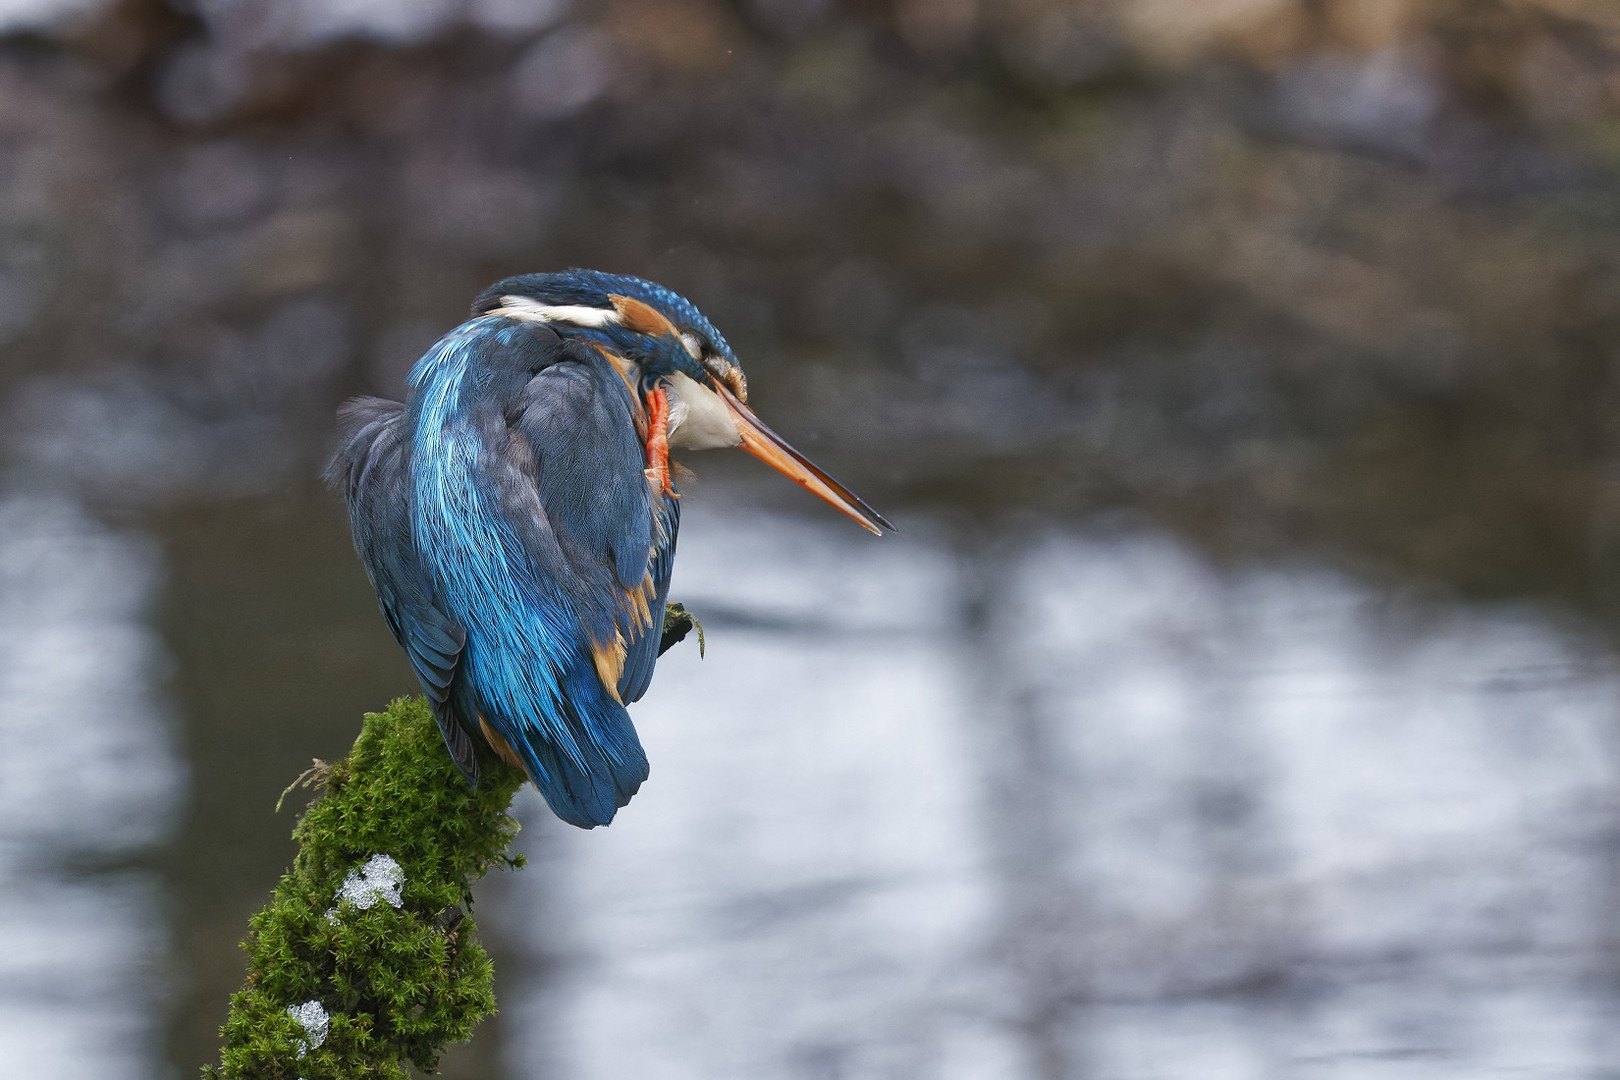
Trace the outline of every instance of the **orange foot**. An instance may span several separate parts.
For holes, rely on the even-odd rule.
[[[667,388],[660,384],[646,392],[646,402],[648,413],[648,430],[646,446],[647,464],[645,474],[650,482],[656,485],[667,497],[678,497],[672,485],[668,455],[668,425],[669,409]]]

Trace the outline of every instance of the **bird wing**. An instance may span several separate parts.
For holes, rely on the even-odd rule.
[[[622,647],[615,689],[622,704],[637,702],[649,687],[657,659],[680,518],[679,501],[646,481],[644,449],[634,427],[635,402],[630,389],[600,354],[581,349],[577,360],[545,369],[526,386],[516,427],[535,451],[537,486],[555,531],[572,541],[584,561],[597,563],[583,571],[623,591],[622,605],[614,613],[615,647]],[[603,578],[598,567],[611,567],[613,583]]]
[[[346,403],[338,412],[342,443],[324,473],[328,483],[345,494],[355,547],[372,582],[388,626],[404,650],[427,697],[454,762],[470,783],[477,783],[477,757],[467,728],[461,723],[451,697],[451,685],[467,638],[462,627],[433,603],[430,586],[419,565],[409,521],[409,439],[403,404],[366,396]]]
[[[637,629],[628,637],[625,664],[618,688],[621,699],[628,703],[639,700],[648,688],[658,659],[680,518],[679,500],[660,493],[654,497],[655,523],[649,570],[654,594],[650,609],[652,620],[647,626]]]
[[[667,567],[655,574],[654,551],[672,547],[673,529],[660,534],[630,389],[603,356],[574,342],[560,348],[560,359],[539,371],[506,409],[512,440],[505,459],[515,464],[526,484],[502,486],[503,514],[533,565],[542,634],[560,640],[540,641],[541,651],[555,662],[559,690],[552,716],[542,701],[536,715],[505,716],[520,753],[534,754],[531,775],[559,817],[584,826],[606,823],[637,789],[647,773],[646,759],[624,706],[630,651],[649,635],[656,641],[662,615],[659,576],[667,583]]]

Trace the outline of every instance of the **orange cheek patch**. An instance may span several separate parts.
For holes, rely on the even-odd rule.
[[[666,317],[645,302],[627,296],[613,295],[608,298],[619,314],[621,325],[635,332],[657,337],[668,335],[679,336],[677,329]]]

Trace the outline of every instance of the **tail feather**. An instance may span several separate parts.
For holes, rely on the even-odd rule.
[[[524,762],[527,772],[555,814],[564,821],[585,829],[608,824],[637,791],[649,774],[648,762],[627,710],[607,694],[592,662],[581,659],[563,682],[563,719],[579,749],[581,761],[574,760],[532,723],[502,726],[515,729],[517,737],[507,737]]]
[[[647,774],[645,758],[641,757],[639,765],[624,763],[610,766],[603,761],[593,761],[589,769],[582,769],[548,743],[537,740],[523,746],[521,750],[530,776],[554,813],[565,822],[586,829],[610,824],[616,813],[636,792]]]
[[[454,706],[449,702],[435,702],[430,700],[430,706],[453,763],[469,785],[476,790],[480,781],[480,770],[472,738],[456,717]]]

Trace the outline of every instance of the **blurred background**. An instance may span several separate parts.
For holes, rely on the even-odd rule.
[[[1610,1077],[1620,1055],[1620,7],[1611,0],[67,0],[0,0],[0,738],[0,1057],[39,1078],[182,1078],[207,1059],[244,962],[235,945],[293,853],[276,795],[314,758],[342,755],[365,712],[414,687],[351,550],[339,501],[317,485],[339,400],[361,391],[399,397],[406,367],[499,276],[580,265],[653,277],[689,295],[736,345],[762,416],[898,523],[878,542],[738,454],[693,455],[674,592],[704,620],[709,655],[679,646],[636,711],[654,775],[610,830],[572,832],[521,796],[529,869],[485,882],[477,910],[498,965],[502,1013],[445,1061],[446,1077],[692,1080]]]

